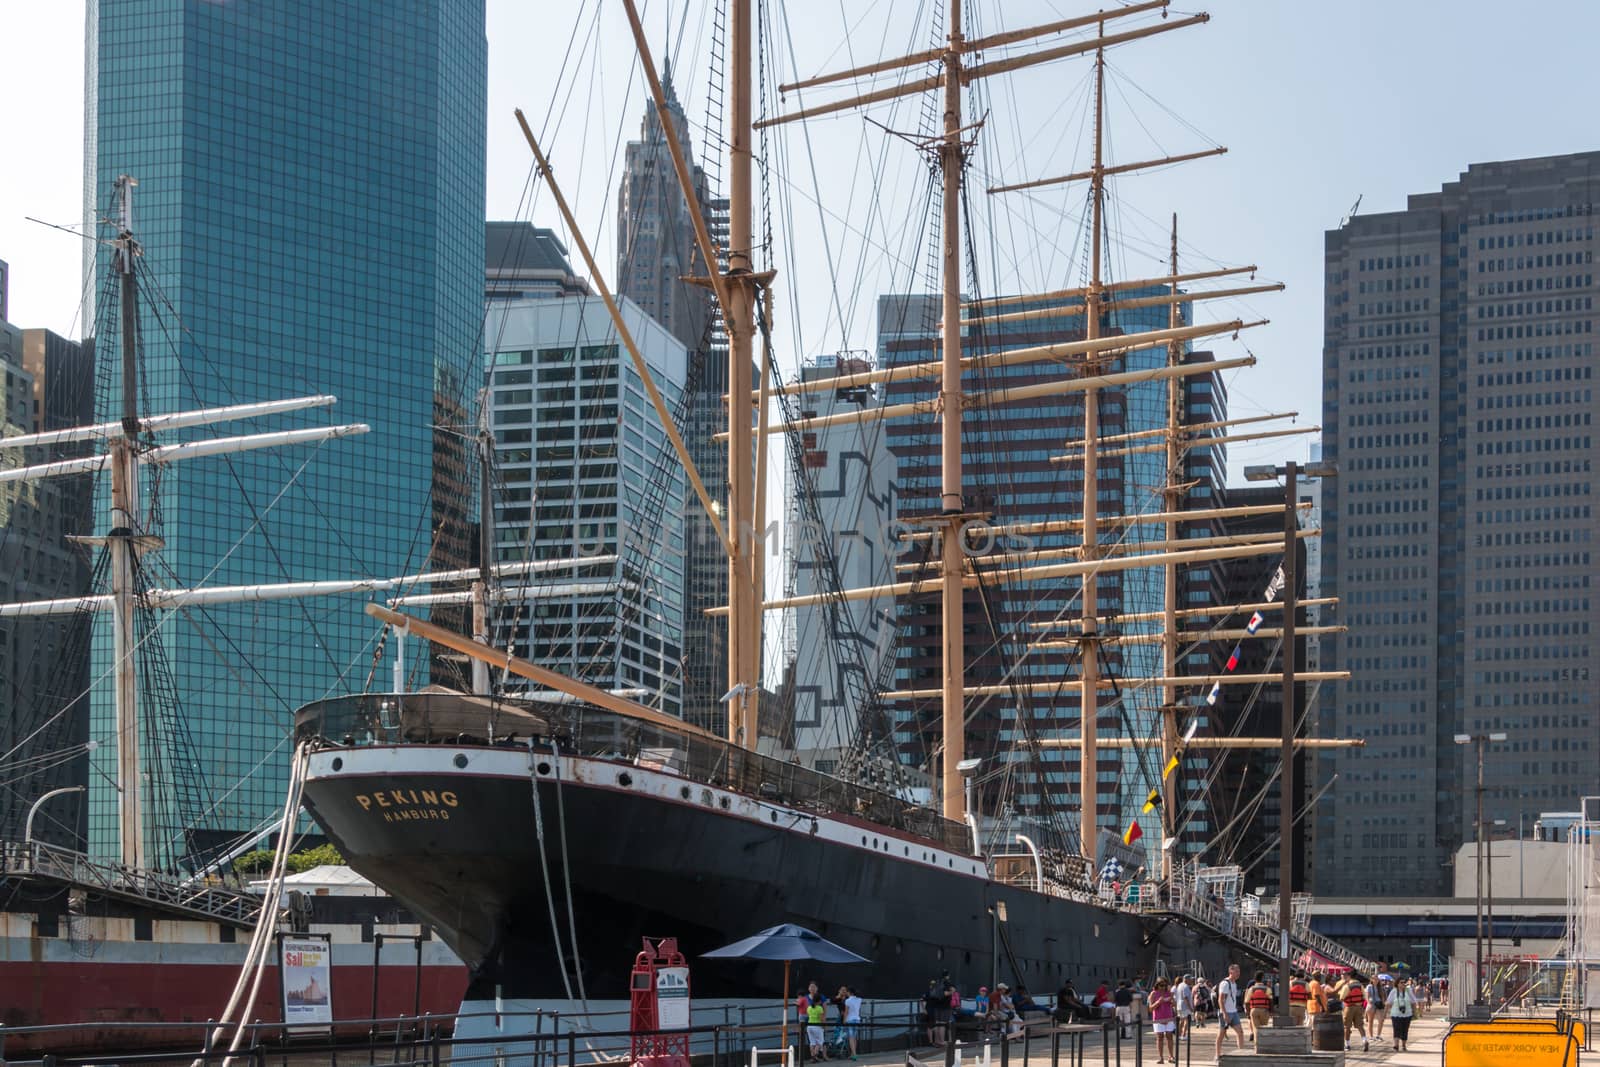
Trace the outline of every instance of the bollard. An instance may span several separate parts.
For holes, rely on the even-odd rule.
[[[1142,1067],[1143,1029],[1143,1020],[1141,1016],[1134,1020],[1133,1031],[1135,1067]]]

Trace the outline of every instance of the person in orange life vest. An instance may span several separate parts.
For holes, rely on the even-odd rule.
[[[1334,991],[1344,1006],[1344,1028],[1346,1051],[1350,1050],[1350,1037],[1352,1029],[1360,1033],[1363,1039],[1363,1051],[1369,1050],[1370,1044],[1364,1022],[1366,997],[1363,984],[1352,974],[1343,981]]]
[[[1253,1040],[1256,1032],[1270,1025],[1272,998],[1271,992],[1265,981],[1265,974],[1261,971],[1256,971],[1252,985],[1246,990],[1245,1000],[1251,1022]]]
[[[1296,972],[1291,978],[1288,994],[1291,1019],[1296,1026],[1303,1025],[1307,1014],[1307,1006],[1310,999],[1310,990],[1304,978],[1300,973]]]
[[[1327,1010],[1326,993],[1324,982],[1324,976],[1320,971],[1313,974],[1308,984],[1308,988],[1310,996],[1307,1005],[1307,1016],[1313,1016]]]

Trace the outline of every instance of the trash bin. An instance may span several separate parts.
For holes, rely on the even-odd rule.
[[[1343,1051],[1345,1046],[1343,1021],[1341,1013],[1330,1011],[1316,1013],[1312,1033],[1312,1051]]]

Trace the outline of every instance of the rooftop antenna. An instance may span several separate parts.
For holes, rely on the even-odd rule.
[[[1340,229],[1344,228],[1356,215],[1360,206],[1362,198],[1364,194],[1358,194],[1358,197],[1347,214],[1342,219],[1339,224]]]

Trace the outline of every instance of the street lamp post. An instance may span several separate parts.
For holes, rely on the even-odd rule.
[[[1502,732],[1471,734],[1455,734],[1453,740],[1458,745],[1475,744],[1476,748],[1477,773],[1476,780],[1476,821],[1475,828],[1476,894],[1475,906],[1476,926],[1475,994],[1473,1004],[1479,1007],[1484,1006],[1484,909],[1486,870],[1487,865],[1484,844],[1483,798],[1484,794],[1484,751],[1486,742],[1504,742],[1508,736]]]
[[[1277,1017],[1273,1025],[1284,1027],[1294,1026],[1287,997],[1292,975],[1290,940],[1293,857],[1292,842],[1295,804],[1294,745],[1296,731],[1295,670],[1295,634],[1298,592],[1297,557],[1298,516],[1297,479],[1300,472],[1312,477],[1333,477],[1337,470],[1332,464],[1314,463],[1303,467],[1292,460],[1282,466],[1250,466],[1245,469],[1246,479],[1256,481],[1283,478],[1285,486],[1282,649],[1281,784],[1279,864],[1279,925],[1280,933]]]

